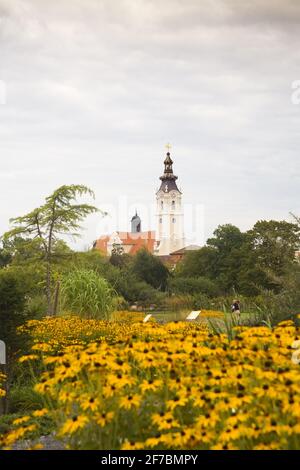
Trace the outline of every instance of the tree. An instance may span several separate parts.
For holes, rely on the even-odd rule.
[[[10,253],[5,250],[5,248],[0,248],[0,268],[7,266],[11,261],[11,257]]]
[[[291,213],[292,217],[294,218],[295,222],[298,226],[299,228],[300,226],[300,217],[295,215],[296,214]]]
[[[150,285],[146,282],[137,277],[137,275],[132,272],[132,270],[126,268],[122,269],[116,268],[112,266],[115,269],[109,271],[105,275],[110,283],[117,292],[120,295],[127,301],[131,303],[136,302],[147,305],[152,304],[160,304],[165,297],[164,293],[156,289]]]
[[[143,250],[138,251],[133,260],[132,267],[132,271],[139,279],[144,281],[153,287],[164,291],[166,288],[169,275],[169,271],[166,267],[160,260],[145,249],[141,249]]]
[[[241,255],[241,251],[247,240],[245,234],[241,232],[239,228],[230,224],[226,224],[218,227],[214,232],[214,237],[207,240],[207,245],[215,249],[216,250],[215,265],[215,275],[222,288],[226,291],[233,288],[238,288],[239,276],[239,272],[243,263],[243,258]]]
[[[28,237],[35,243],[40,246],[46,266],[45,279],[45,286],[49,316],[53,314],[51,281],[52,267],[55,247],[59,241],[59,236],[66,235],[71,235],[78,238],[78,232],[81,228],[80,224],[84,219],[87,216],[98,211],[97,207],[87,204],[77,204],[77,198],[86,195],[94,197],[93,191],[87,187],[82,185],[71,185],[69,186],[63,186],[54,191],[51,195],[46,198],[45,204],[35,209],[26,215],[12,219],[11,220],[13,227],[9,232],[5,233],[3,239],[7,241],[16,237]]]
[[[187,252],[180,263],[176,266],[175,275],[181,278],[186,277],[206,277],[213,280],[216,276],[216,262],[217,252],[215,248],[205,246],[195,251]]]
[[[3,238],[3,249],[10,257],[9,264],[25,265],[43,260],[44,256],[41,241],[38,239],[25,238],[21,236],[17,235],[9,238]]]
[[[4,369],[7,378],[5,386],[7,394],[4,401],[4,412],[7,412],[7,397],[12,380],[13,374],[13,367],[14,363],[13,359],[16,353],[26,351],[27,341],[26,335],[18,331],[18,327],[22,325],[28,318],[25,307],[27,292],[28,294],[28,286],[21,273],[9,268],[0,269],[0,339],[6,343],[6,365]]]
[[[248,232],[250,238],[253,251],[257,259],[258,264],[266,270],[270,270],[272,274],[279,276],[283,275],[287,267],[295,262],[295,252],[299,249],[300,241],[300,226],[284,221],[266,221],[262,220],[257,222],[254,226],[253,229]]]
[[[28,292],[28,287],[22,275],[22,274],[8,268],[0,270],[0,339],[6,342],[9,356],[19,348],[19,337],[16,330],[19,325],[23,324],[26,320],[25,305],[26,299],[26,295]]]
[[[170,291],[176,294],[192,295],[195,294],[205,294],[210,297],[216,297],[219,293],[218,287],[214,281],[205,277],[176,277],[170,280],[169,285]]]
[[[128,254],[124,252],[124,248],[118,244],[114,244],[113,247],[109,261],[112,265],[121,268],[127,267],[131,260],[131,255]]]

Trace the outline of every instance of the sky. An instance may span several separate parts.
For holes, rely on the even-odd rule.
[[[246,231],[259,219],[291,220],[290,212],[300,215],[300,2],[296,0],[253,0],[249,2],[232,0],[66,0],[0,0],[0,234],[9,229],[9,218],[21,215],[40,205],[48,194],[62,184],[84,184],[95,190],[95,205],[110,213],[104,220],[100,214],[91,216],[85,221],[81,240],[71,246],[86,250],[104,231],[129,229],[131,217],[137,208],[142,218],[143,229],[155,229],[154,204],[166,150],[164,145],[170,141],[175,174],[183,194],[186,215],[185,230],[189,241],[203,244],[219,224],[232,223]]]

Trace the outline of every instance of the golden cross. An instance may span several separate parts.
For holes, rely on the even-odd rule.
[[[172,148],[170,143],[169,143],[165,145],[165,147],[167,150],[169,152],[171,148]]]

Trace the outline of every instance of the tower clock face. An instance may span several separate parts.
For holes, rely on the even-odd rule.
[[[176,197],[176,193],[174,192],[172,192],[171,195],[172,198],[175,198]]]

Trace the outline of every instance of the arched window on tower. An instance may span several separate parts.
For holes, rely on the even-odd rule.
[[[161,207],[162,211],[164,207],[164,204],[162,200],[161,202]]]
[[[172,200],[172,210],[175,210],[175,200]]]

